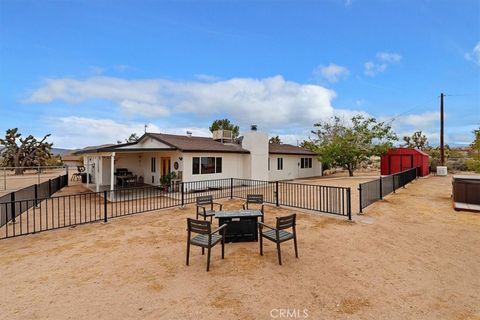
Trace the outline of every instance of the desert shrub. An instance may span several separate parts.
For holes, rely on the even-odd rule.
[[[474,171],[478,173],[480,173],[480,160],[470,159],[469,159],[465,161],[466,165],[468,171]]]
[[[468,171],[468,167],[467,167],[465,159],[461,158],[457,159],[449,159],[447,162],[447,166],[449,170],[458,171]]]

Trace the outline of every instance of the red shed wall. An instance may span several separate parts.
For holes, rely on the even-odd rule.
[[[418,172],[420,176],[425,176],[429,174],[429,156],[412,149],[398,148],[396,149],[391,149],[381,157],[381,174],[384,175],[394,174],[411,168],[418,167],[420,168]]]

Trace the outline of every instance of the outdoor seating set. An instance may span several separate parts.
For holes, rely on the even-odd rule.
[[[196,219],[187,218],[187,230],[188,234],[187,241],[186,265],[189,266],[190,248],[191,245],[202,247],[202,255],[205,255],[205,249],[207,249],[207,273],[209,270],[211,255],[211,249],[219,243],[221,244],[222,256],[224,260],[225,242],[259,241],[260,249],[260,255],[263,255],[263,238],[276,243],[279,264],[282,265],[280,243],[293,239],[296,259],[298,256],[296,231],[296,214],[276,218],[276,226],[272,227],[264,223],[264,208],[263,195],[247,195],[247,199],[243,206],[243,210],[227,211],[223,211],[223,205],[219,203],[214,202],[212,196],[205,196],[197,197],[196,202]],[[214,216],[219,222],[219,227],[212,231],[212,221]],[[249,209],[250,205],[259,205],[259,209]],[[259,216],[262,221],[257,221]],[[198,219],[203,216],[203,220]],[[286,230],[291,228],[291,232]],[[197,234],[192,237],[192,233]],[[206,220],[210,217],[210,221]]]

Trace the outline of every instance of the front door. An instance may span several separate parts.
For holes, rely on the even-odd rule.
[[[170,157],[161,157],[161,166],[160,170],[161,176],[165,176],[169,174],[170,172],[170,168],[171,162]]]

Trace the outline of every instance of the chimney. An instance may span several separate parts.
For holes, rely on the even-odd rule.
[[[251,131],[257,131],[257,125],[256,124],[252,124],[251,127]]]
[[[192,136],[192,132],[190,131],[186,131],[187,136],[191,138]]]

